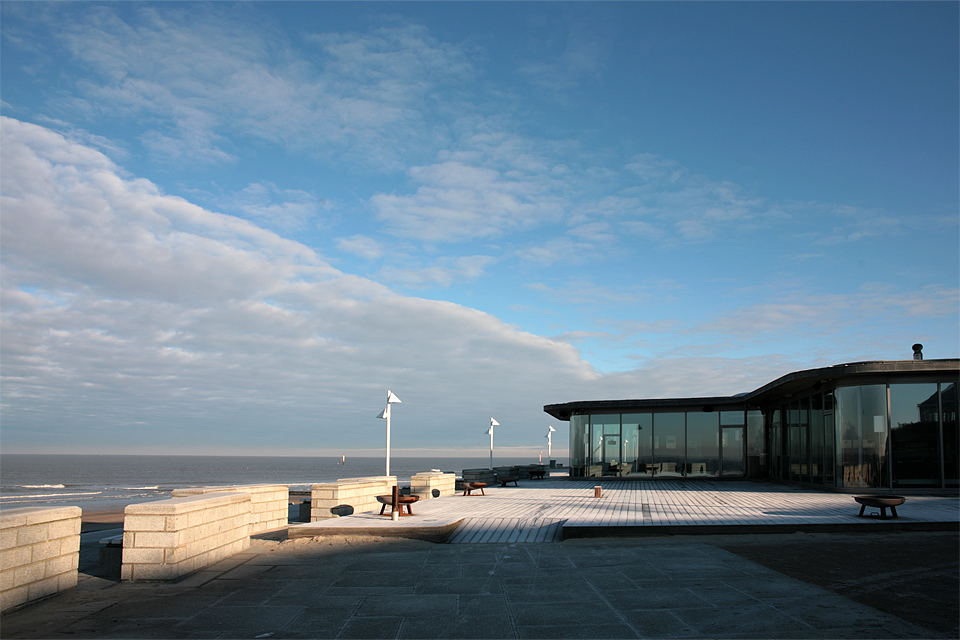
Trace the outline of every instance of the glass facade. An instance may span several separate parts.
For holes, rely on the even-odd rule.
[[[960,484],[960,433],[958,429],[957,382],[932,382],[868,384],[825,389],[760,409],[671,411],[667,409],[619,413],[601,413],[570,416],[570,460],[573,476],[650,478],[661,477],[715,478],[719,477],[772,476],[815,485],[845,488],[912,489],[956,489]]]
[[[582,477],[629,477],[633,478],[674,477],[743,477],[746,472],[745,458],[747,442],[751,438],[754,447],[762,447],[764,440],[762,416],[759,411],[742,411],[706,412],[702,411],[680,412],[572,415],[570,419],[571,449],[570,455],[572,475]]]
[[[767,412],[771,454],[780,460],[770,474],[800,482],[847,488],[883,488],[892,489],[957,488],[960,468],[957,451],[958,436],[956,383],[929,382],[913,384],[883,384],[848,386],[791,401]]]

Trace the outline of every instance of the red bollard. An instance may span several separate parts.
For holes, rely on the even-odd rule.
[[[594,497],[597,498],[602,498],[602,486],[595,486],[594,489]]]

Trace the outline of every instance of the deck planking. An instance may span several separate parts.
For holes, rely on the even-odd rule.
[[[289,526],[291,538],[359,531],[374,535],[412,535],[422,528],[456,527],[446,541],[461,544],[556,541],[562,537],[562,527],[635,527],[647,531],[662,527],[710,527],[764,525],[862,525],[884,523],[957,523],[960,519],[960,508],[955,496],[911,496],[899,510],[901,518],[884,520],[857,517],[859,508],[849,495],[766,482],[727,480],[722,481],[669,479],[636,481],[546,479],[522,483],[517,487],[486,487],[486,495],[463,496],[459,494],[415,503],[413,516],[404,516],[397,522],[373,512]],[[593,498],[593,486],[603,486],[602,498]]]

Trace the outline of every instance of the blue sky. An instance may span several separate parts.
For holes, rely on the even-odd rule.
[[[489,417],[500,421],[495,444],[502,455],[537,455],[551,420],[542,405],[573,400],[728,394],[748,391],[791,371],[851,361],[909,359],[911,343],[923,342],[927,358],[958,357],[958,174],[958,31],[958,3],[312,3],[2,3],[2,115],[2,447],[9,452],[376,454],[383,448],[383,422],[376,419],[389,388],[404,401],[393,412],[394,455],[486,455]],[[555,455],[566,451],[566,423],[556,424]]]

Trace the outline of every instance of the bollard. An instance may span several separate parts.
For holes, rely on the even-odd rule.
[[[594,489],[594,497],[597,498],[602,498],[602,486],[595,486]]]
[[[398,521],[399,515],[400,502],[399,497],[399,489],[398,485],[394,485],[392,491],[392,504],[391,517],[393,521]]]

